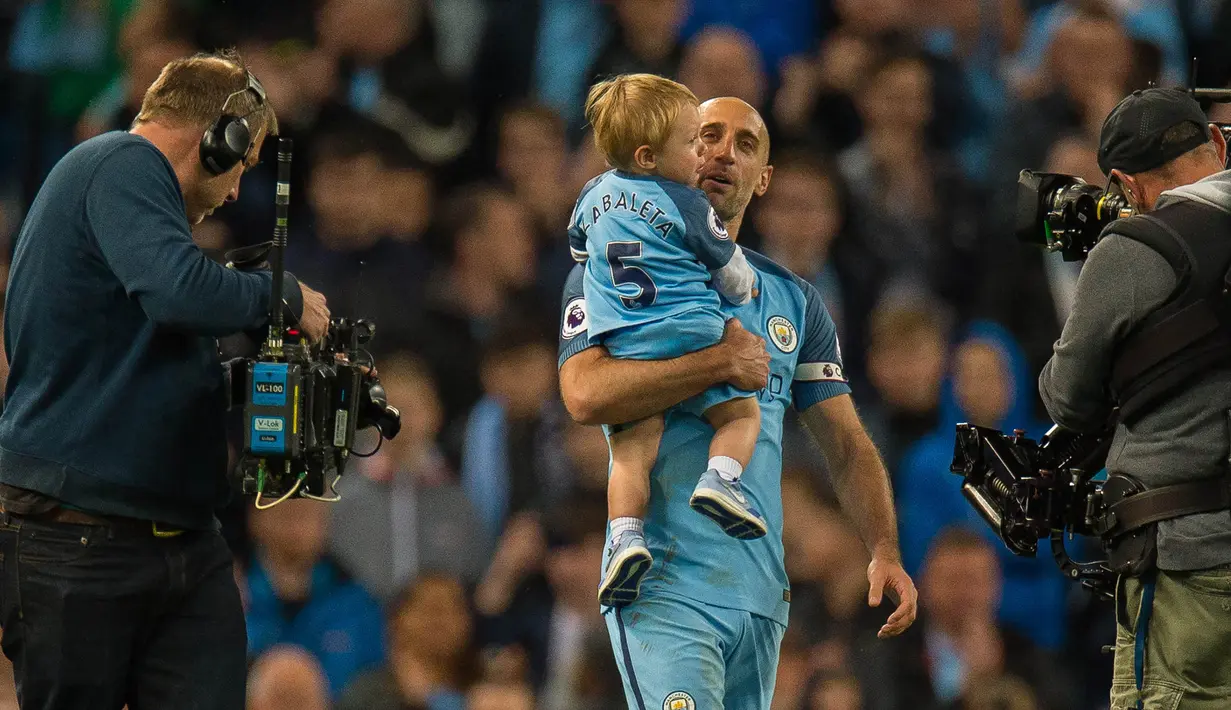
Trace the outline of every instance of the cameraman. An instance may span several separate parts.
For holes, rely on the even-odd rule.
[[[212,261],[193,243],[191,228],[218,207],[237,198],[242,174],[256,162],[262,141],[277,132],[277,120],[260,87],[231,52],[172,61],[149,89],[131,131],[102,134],[75,147],[49,172],[18,235],[5,304],[4,338],[11,367],[0,424],[0,618],[3,652],[13,663],[19,700],[24,709],[212,708],[238,710],[244,706],[246,631],[231,559],[213,512],[228,492],[224,381],[216,337],[260,328],[267,323],[272,275],[226,268]],[[313,339],[322,337],[330,320],[324,297],[287,276],[283,298],[293,320]]]
[[[1225,274],[1231,261],[1231,172],[1224,172],[1227,146],[1219,129],[1208,123],[1198,103],[1183,90],[1152,88],[1125,97],[1104,121],[1099,148],[1099,165],[1138,213],[1151,213],[1113,222],[1090,252],[1079,276],[1074,306],[1051,359],[1040,374],[1040,394],[1056,424],[1078,431],[1104,431],[1118,406],[1118,418],[1106,463],[1105,502],[1115,502],[1107,490],[1134,480],[1153,495],[1138,499],[1136,512],[1120,506],[1117,518],[1105,517],[1100,530],[1118,577],[1116,593],[1117,630],[1111,708],[1231,708],[1231,514],[1226,510],[1231,392],[1231,348],[1219,316],[1193,320],[1193,304],[1217,303],[1223,296]]]

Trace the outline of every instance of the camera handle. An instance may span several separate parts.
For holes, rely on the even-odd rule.
[[[1065,537],[1067,533],[1063,530],[1053,530],[1050,536],[1052,555],[1063,574],[1070,579],[1077,581],[1085,588],[1100,597],[1109,600],[1114,599],[1116,575],[1109,567],[1106,560],[1080,562],[1072,559],[1065,546]]]

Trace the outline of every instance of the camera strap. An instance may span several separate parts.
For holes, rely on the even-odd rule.
[[[1179,200],[1148,215],[1139,215],[1113,222],[1106,231],[1144,244],[1164,257],[1176,275],[1176,286],[1168,300],[1136,326],[1119,347],[1112,367],[1111,388],[1120,406],[1120,420],[1127,425],[1167,397],[1188,386],[1203,373],[1231,366],[1231,320],[1227,303],[1228,267],[1231,263],[1231,217],[1226,212],[1192,200]]]
[[[1110,504],[1095,528],[1095,532],[1104,538],[1120,536],[1150,524],[1173,518],[1200,513],[1214,512],[1231,508],[1231,491],[1228,487],[1228,479],[1225,474],[1201,480],[1164,486],[1132,494]]]

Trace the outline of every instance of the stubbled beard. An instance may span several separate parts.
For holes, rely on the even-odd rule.
[[[740,214],[747,205],[748,200],[743,200],[738,192],[727,197],[719,204],[714,206],[715,213],[725,222],[729,222]]]

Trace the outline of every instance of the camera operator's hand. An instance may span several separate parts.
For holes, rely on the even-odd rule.
[[[303,301],[303,313],[299,320],[299,327],[307,336],[311,342],[319,342],[327,332],[331,317],[325,298],[322,294],[300,282]]]
[[[749,391],[756,391],[765,387],[768,381],[770,357],[764,340],[746,330],[737,319],[729,319],[726,323],[723,337],[718,346],[725,349],[728,359],[729,372],[726,381],[738,388]]]

